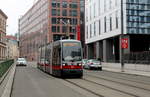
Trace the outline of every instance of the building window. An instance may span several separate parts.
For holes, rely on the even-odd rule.
[[[60,9],[57,10],[57,15],[60,16]]]
[[[56,32],[56,26],[52,26],[52,32]]]
[[[76,34],[76,28],[74,27],[70,27],[70,32]]]
[[[62,16],[67,16],[67,10],[62,10]]]
[[[106,18],[107,17],[104,17],[104,31],[105,33],[107,29],[106,25],[107,27]]]
[[[88,40],[88,26],[86,28],[87,30],[86,37]]]
[[[57,5],[56,1],[52,1],[52,7],[57,7]]]
[[[66,26],[62,26],[62,32],[65,33],[67,32],[67,27]]]
[[[116,17],[116,29],[118,29],[118,17]]]
[[[65,1],[62,2],[62,7],[65,8],[67,8],[67,2]]]
[[[70,10],[70,16],[77,16],[77,10]]]
[[[56,16],[57,14],[57,10],[56,9],[52,9],[52,16]]]
[[[57,24],[57,19],[56,18],[52,18],[52,24]]]
[[[92,37],[92,25],[90,23],[90,37]]]
[[[77,25],[77,19],[76,18],[72,18],[70,22],[72,26],[73,25]]]
[[[110,31],[112,31],[112,17],[110,17]]]
[[[94,35],[96,35],[96,23],[94,21]]]
[[[71,3],[70,6],[70,8],[78,8],[78,7],[77,3]]]
[[[99,20],[99,36],[101,33],[101,20]]]
[[[60,30],[60,27],[58,25],[57,27],[57,31],[59,34]]]

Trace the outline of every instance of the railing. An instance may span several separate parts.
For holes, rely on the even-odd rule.
[[[129,54],[124,54],[124,62],[126,63],[128,63],[131,64],[129,63],[134,64],[141,64],[150,65],[150,51],[146,51],[144,52],[132,52]],[[113,63],[120,63],[120,60],[108,60],[108,62]]]
[[[14,60],[6,60],[8,61],[1,62],[0,65],[0,78],[6,73],[9,68],[14,62]]]
[[[150,51],[145,51],[147,52],[134,52],[129,54],[125,54],[124,56],[126,64],[127,63],[141,64],[150,64]]]

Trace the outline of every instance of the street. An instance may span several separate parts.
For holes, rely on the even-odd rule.
[[[62,79],[54,77],[43,72],[38,69],[37,69],[35,65],[28,64],[28,66],[26,67],[17,67],[15,76],[13,88],[11,97],[149,97],[150,93],[150,78],[148,77],[134,75],[124,74],[106,71],[98,71],[84,70],[84,75],[83,79],[74,78]]]

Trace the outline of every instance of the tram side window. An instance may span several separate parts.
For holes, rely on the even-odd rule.
[[[46,58],[45,62],[48,64],[50,64],[50,61],[51,49],[47,47],[45,54],[45,60]]]
[[[53,48],[53,62],[52,60],[53,65],[57,65],[57,66],[61,64],[61,51],[59,46],[57,46]]]

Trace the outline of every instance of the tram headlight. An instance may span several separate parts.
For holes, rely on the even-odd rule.
[[[62,66],[67,66],[67,63],[63,63]]]
[[[82,63],[78,63],[78,66],[82,66]]]

